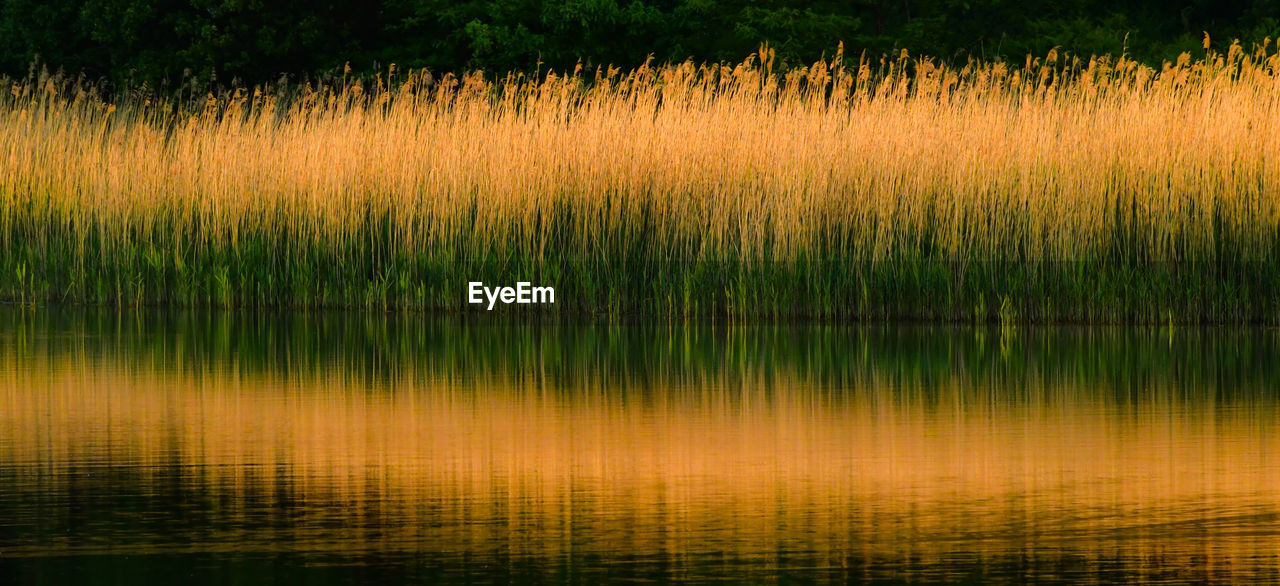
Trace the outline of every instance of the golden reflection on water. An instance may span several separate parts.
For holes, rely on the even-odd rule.
[[[1075,379],[1032,378],[1017,394],[967,376],[920,379],[861,377],[833,390],[781,364],[636,385],[624,377],[584,376],[567,388],[533,376],[442,375],[407,368],[375,385],[336,368],[313,370],[149,369],[123,360],[73,353],[31,355],[0,369],[0,468],[16,472],[17,494],[45,502],[43,528],[69,524],[74,491],[127,481],[144,497],[182,501],[216,522],[200,525],[166,521],[162,510],[147,518],[98,523],[98,541],[54,529],[5,548],[8,556],[73,550],[107,552],[284,550],[346,552],[451,552],[498,560],[603,560],[654,555],[696,574],[692,560],[746,559],[764,569],[790,566],[835,568],[855,576],[878,560],[902,577],[939,571],[960,560],[980,566],[1010,559],[1065,560],[1099,571],[1110,563],[1132,576],[1152,573],[1232,579],[1275,577],[1280,547],[1280,405],[1264,393],[1225,402],[1155,388],[1124,401]],[[1025,571],[1052,577],[1052,566]],[[103,480],[126,469],[128,479]]]

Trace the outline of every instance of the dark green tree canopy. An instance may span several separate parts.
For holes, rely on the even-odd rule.
[[[657,61],[739,61],[765,41],[775,48],[781,65],[808,63],[830,54],[841,41],[850,55],[892,53],[904,48],[943,59],[1002,58],[1020,62],[1027,53],[1043,54],[1055,46],[1077,54],[1125,52],[1149,63],[1174,58],[1180,51],[1198,50],[1204,30],[1224,44],[1237,37],[1249,43],[1280,36],[1280,0],[848,0],[844,1],[744,0],[301,0],[294,2],[247,0],[0,0],[0,73],[21,77],[37,59],[49,67],[123,83],[179,81],[187,74],[226,83],[234,79],[250,83],[338,70],[348,61],[358,72],[389,64],[455,71],[481,68],[491,73],[573,68],[580,59],[586,67],[611,64],[630,68],[652,55]]]

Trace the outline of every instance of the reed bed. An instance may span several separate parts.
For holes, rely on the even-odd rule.
[[[507,285],[523,280],[556,288],[556,305],[503,307],[506,312],[618,317],[759,319],[1135,322],[1280,321],[1280,57],[1268,42],[1151,67],[1123,58],[1049,55],[1024,62],[948,64],[903,55],[879,60],[838,56],[805,69],[774,72],[769,49],[734,66],[683,64],[488,79],[479,71],[459,77],[390,69],[376,77],[160,96],[142,90],[109,100],[79,81],[37,74],[6,82],[0,112],[0,298],[20,302],[300,308],[349,307],[484,311],[466,303],[468,281]]]

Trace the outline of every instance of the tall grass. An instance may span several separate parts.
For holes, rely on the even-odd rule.
[[[841,55],[803,70],[774,72],[768,49],[736,66],[684,64],[488,80],[478,73],[434,79],[428,72],[386,72],[375,78],[158,97],[142,90],[110,101],[76,80],[40,75],[5,83],[0,118],[0,296],[14,301],[243,306],[466,309],[466,283],[511,284],[521,279],[557,288],[556,306],[503,311],[686,317],[1047,321],[1280,321],[1280,56],[1266,43],[1150,68],[1123,57],[1079,59],[1052,53],[1017,66],[1001,63],[941,64],[931,59],[846,59]]]

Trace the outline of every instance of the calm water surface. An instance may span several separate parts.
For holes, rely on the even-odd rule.
[[[1280,336],[1273,330],[1049,329],[512,325],[436,323],[416,317],[0,310],[0,583],[117,583],[381,582],[845,581],[1277,581],[1280,577]]]

